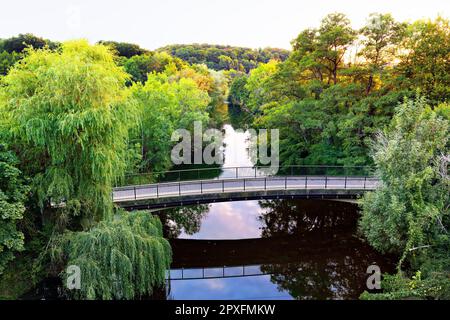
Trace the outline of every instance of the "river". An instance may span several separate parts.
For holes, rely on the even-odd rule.
[[[373,264],[378,265],[382,272],[393,272],[393,264],[389,258],[382,256],[361,240],[357,233],[358,209],[356,204],[334,201],[287,199],[273,200],[224,202],[188,208],[174,214],[166,214],[165,219],[173,251],[173,261],[166,285],[166,298],[171,299],[356,299],[366,289],[367,267]],[[252,166],[248,151],[247,133],[235,131],[231,125],[225,125],[224,167],[243,166]],[[221,175],[227,175],[226,169]]]

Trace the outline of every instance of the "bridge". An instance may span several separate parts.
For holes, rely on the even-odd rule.
[[[149,209],[185,205],[229,201],[261,199],[286,198],[352,199],[356,198],[363,193],[375,189],[379,182],[375,176],[371,167],[315,166],[296,166],[282,167],[276,175],[269,174],[266,167],[256,167],[227,167],[169,171],[161,173],[145,174],[127,176],[122,185],[114,188],[112,194],[112,199],[115,204],[128,210]],[[155,183],[145,183],[146,179],[151,182],[157,176],[162,177],[161,182]]]

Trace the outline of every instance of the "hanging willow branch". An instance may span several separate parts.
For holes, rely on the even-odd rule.
[[[50,202],[57,204],[72,200],[79,200],[81,212],[90,226],[111,215],[112,209],[110,195],[112,183],[116,176],[120,176],[126,165],[126,143],[129,128],[135,124],[135,110],[133,100],[125,86],[128,76],[123,69],[115,64],[113,55],[108,48],[100,45],[90,46],[86,40],[65,42],[59,51],[30,49],[24,59],[10,70],[7,76],[1,79],[0,102],[0,121],[6,124],[5,134],[10,139],[21,162],[26,169],[25,174],[33,177],[33,191],[38,197],[41,208]]]
[[[51,250],[51,257],[53,264],[72,265],[78,266],[81,271],[81,289],[68,291],[69,296],[76,299],[131,299],[151,294],[154,288],[163,285],[166,271],[169,267],[171,262],[171,249],[169,243],[162,235],[162,225],[159,219],[147,212],[135,212],[131,213],[120,213],[118,217],[112,221],[101,222],[89,231],[81,232],[67,232],[53,242]],[[63,271],[63,283],[66,284],[66,273]]]

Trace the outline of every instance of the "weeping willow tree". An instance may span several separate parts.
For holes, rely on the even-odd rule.
[[[5,145],[0,142],[0,274],[1,276],[8,263],[14,259],[14,254],[24,250],[24,235],[19,229],[17,225],[22,218],[25,210],[24,203],[26,199],[26,195],[28,188],[24,185],[21,176],[21,172],[15,167],[16,160],[13,154],[7,150]]]
[[[153,288],[163,285],[165,280],[165,271],[171,264],[171,249],[169,243],[162,235],[162,225],[159,219],[146,211],[128,213],[121,212],[115,219],[101,222],[95,227],[88,231],[80,232],[68,232],[54,239],[50,255],[54,265],[62,265],[67,266],[74,265],[79,267],[81,272],[81,290],[66,291],[74,299],[131,299],[148,295],[153,292]],[[62,272],[64,283],[66,283],[66,273]]]
[[[82,224],[86,227],[112,213],[110,197],[113,178],[122,172],[125,164],[124,156],[129,127],[134,117],[134,107],[124,84],[129,76],[113,61],[113,56],[107,47],[100,45],[90,45],[85,40],[65,42],[56,52],[46,48],[38,50],[29,49],[25,58],[11,69],[8,75],[1,79],[0,88],[0,110],[1,122],[19,157],[23,171],[33,177],[33,186],[41,207],[64,203],[66,209],[59,212],[75,211],[83,215]]]

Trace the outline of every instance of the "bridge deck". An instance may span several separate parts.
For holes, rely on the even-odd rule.
[[[244,178],[235,179],[231,178],[222,179],[200,180],[151,184],[143,185],[129,186],[114,188],[112,196],[114,202],[120,204],[121,202],[190,196],[200,196],[206,194],[217,194],[243,192],[247,193],[253,191],[301,190],[374,190],[378,183],[378,179],[371,177],[343,177],[321,176],[272,176],[268,177]]]

